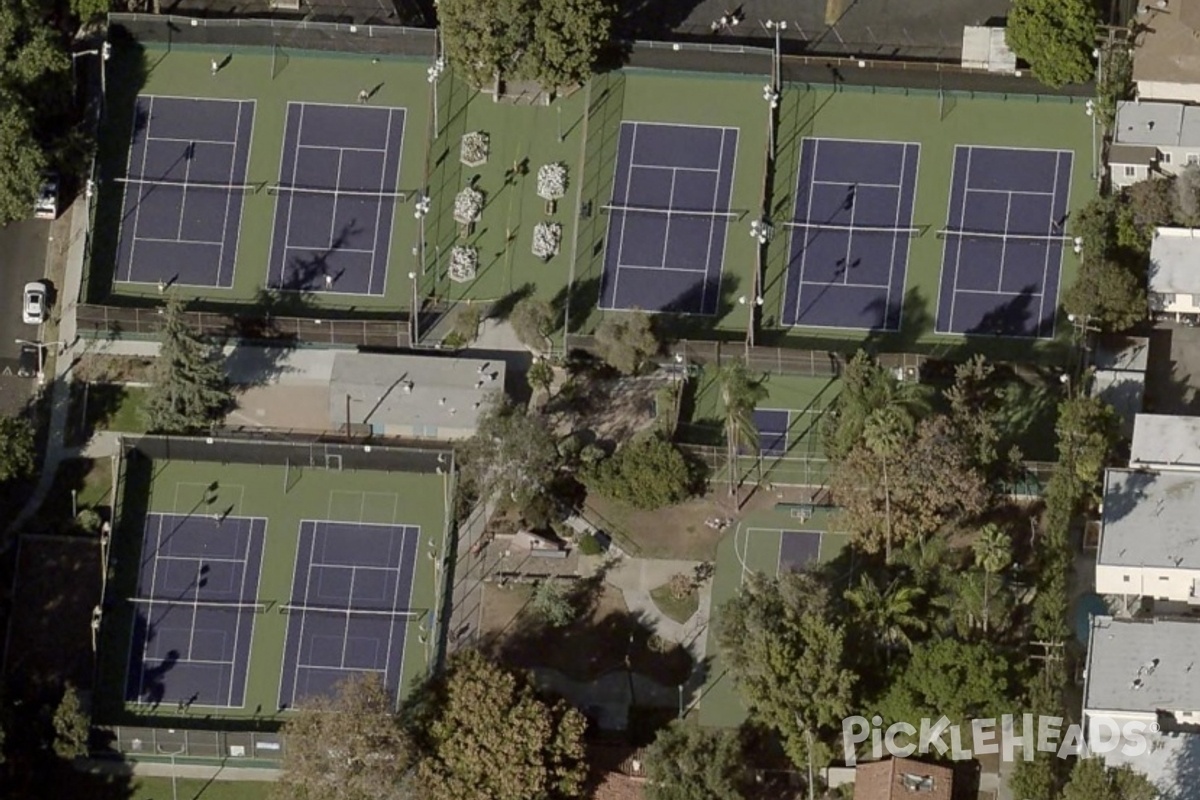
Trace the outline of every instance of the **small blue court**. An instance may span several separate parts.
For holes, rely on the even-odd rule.
[[[406,114],[404,109],[359,105],[354,106],[291,102],[288,106],[278,185],[269,190],[277,195],[269,267],[269,286],[281,290],[376,296],[385,294],[395,204],[403,194],[397,191]]]
[[[1035,338],[1053,338],[1063,253],[1073,157],[1070,151],[974,146],[956,147],[946,230],[941,233],[944,243],[936,326],[939,333]]]
[[[796,190],[782,318],[785,325],[893,331],[899,329],[909,252],[920,147],[917,143],[807,138],[802,143]]]
[[[290,604],[284,609],[289,615],[281,673],[279,707],[283,709],[302,706],[306,698],[333,695],[339,682],[357,674],[378,673],[389,691],[397,694],[402,676],[406,638],[420,613],[410,608],[420,531],[419,527],[356,522],[304,521],[301,526]]]
[[[817,428],[823,409],[814,411],[768,408],[756,408],[753,413],[753,420],[759,437],[759,455],[771,457],[782,457],[787,455],[792,448],[804,441],[812,441],[819,433]]]
[[[729,211],[739,131],[735,128],[712,127],[625,121],[621,125],[611,204],[604,209],[609,215],[599,307],[606,310],[639,310],[704,315],[717,314],[727,229],[735,214]]]
[[[212,514],[150,514],[146,517],[136,598],[131,599],[136,613],[127,674],[126,700],[142,704],[178,703],[182,707],[241,708],[244,703],[267,523],[266,519]]]
[[[115,268],[116,282],[223,288],[232,287],[240,228],[255,106],[251,100],[222,100],[140,95],[135,99],[133,129],[124,184],[122,212]]]

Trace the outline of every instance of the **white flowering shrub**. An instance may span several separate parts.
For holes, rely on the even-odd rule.
[[[558,223],[539,222],[533,228],[532,253],[537,257],[543,260],[548,260],[559,252],[562,235],[562,226]]]
[[[461,283],[471,281],[476,277],[478,266],[478,248],[467,246],[456,246],[450,252],[449,278],[453,281]]]
[[[454,211],[454,219],[461,224],[467,225],[478,221],[483,207],[483,193],[467,185],[455,198]]]
[[[567,184],[567,168],[562,162],[543,164],[539,169],[537,175],[537,195],[548,201],[556,201],[564,197]]]
[[[489,153],[489,136],[485,133],[477,131],[462,135],[460,147],[460,160],[462,164],[472,167],[481,166],[487,162]]]

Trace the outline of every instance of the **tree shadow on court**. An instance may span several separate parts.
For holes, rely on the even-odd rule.
[[[508,319],[516,305],[528,297],[532,296],[536,287],[531,283],[525,283],[492,304],[486,318],[503,322]]]
[[[682,0],[666,3],[653,0],[619,0],[611,38],[615,41],[622,40],[630,42],[642,39],[660,38],[672,33],[685,22],[699,4],[699,0]],[[608,65],[610,60],[606,59],[601,62]],[[729,7],[740,6],[735,3]]]
[[[118,181],[128,176],[128,153],[135,125],[145,126],[146,120],[134,118],[135,99],[145,85],[153,67],[144,48],[129,31],[119,25],[112,25],[107,33],[113,56],[104,64],[107,71],[107,92],[105,96],[105,112],[98,135],[95,156],[97,176],[104,176],[94,187],[94,219],[90,229],[92,234],[83,290],[87,302],[102,302],[114,293],[115,266],[121,225],[125,185]]]
[[[1023,288],[1017,296],[981,316],[977,324],[968,329],[968,335],[1021,337],[1028,337],[1030,330],[1036,331],[1042,321],[1034,318],[1036,310],[1033,297],[1036,287],[1031,285]]]
[[[584,327],[589,315],[596,307],[599,301],[600,287],[600,277],[589,277],[572,283],[559,290],[550,302],[556,320],[563,320],[569,309],[569,318],[567,334],[577,333]]]
[[[364,228],[355,220],[350,220],[342,226],[328,248],[310,253],[307,257],[293,257],[286,262],[283,276],[271,276],[270,288],[283,291],[307,293],[310,297],[332,280],[332,288],[337,289],[337,282],[343,270],[329,264],[329,258],[351,241],[352,237],[363,232]]]
[[[739,292],[741,281],[739,276],[724,273],[717,288],[715,281],[706,277],[696,282],[672,301],[655,319],[655,327],[663,340],[714,339],[729,341],[745,339],[745,329],[737,330],[722,329],[717,326],[741,303]],[[707,298],[711,297],[714,291],[718,293],[715,312],[711,314],[679,313],[680,309],[699,309]],[[752,313],[748,305],[746,313]]]

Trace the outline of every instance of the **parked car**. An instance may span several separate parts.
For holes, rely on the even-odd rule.
[[[23,321],[28,324],[35,324],[40,325],[46,321],[47,304],[46,289],[43,283],[37,282],[30,282],[25,285],[23,293],[22,311]]]
[[[18,359],[17,376],[29,378],[36,376],[39,366],[39,355],[38,348],[32,345],[24,344],[20,348]]]
[[[34,216],[38,219],[54,220],[58,217],[59,179],[56,173],[46,173],[36,205]]]

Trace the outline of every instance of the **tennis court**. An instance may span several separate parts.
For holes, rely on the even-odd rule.
[[[267,527],[266,519],[232,516],[228,510],[214,511],[218,488],[215,482],[202,507],[188,514],[151,513],[146,516],[137,594],[131,601],[137,609],[128,669],[127,701],[147,704],[176,703],[188,706],[234,708],[244,705],[250,652],[257,607],[256,603]]]
[[[339,682],[354,674],[379,673],[385,686],[399,686],[408,624],[414,620],[409,612],[420,531],[419,527],[308,520],[301,523],[280,689],[279,708],[291,708],[314,696],[331,695]]]
[[[139,94],[134,104],[133,133],[128,153],[115,275],[118,282],[229,288],[233,283],[255,107],[254,101],[189,98]]]
[[[825,404],[804,409],[756,408],[753,413],[753,418],[759,437],[759,453],[764,456],[784,456],[802,444],[807,445],[807,450],[820,450],[818,426],[826,408]]]
[[[384,295],[397,191],[406,112],[403,108],[289,102],[278,185],[270,189],[276,196],[268,284],[277,289],[377,296]]]
[[[912,226],[920,148],[917,143],[807,138],[802,143],[796,189],[783,316],[784,324],[875,330],[899,330]]]
[[[620,133],[605,249],[605,256],[600,295],[600,308],[607,310],[643,309],[649,311],[709,315],[717,313],[727,228],[736,215],[729,211],[739,133],[737,128],[622,121]]]
[[[937,332],[1040,338],[1053,338],[1063,252],[1073,156],[1071,151],[973,146],[958,146],[955,151],[953,177],[946,225],[937,320]]]

